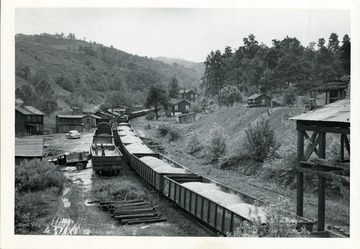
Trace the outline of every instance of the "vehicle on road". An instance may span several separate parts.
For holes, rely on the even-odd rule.
[[[69,132],[65,134],[68,139],[79,139],[80,137],[80,133],[76,130],[73,130],[69,131]]]
[[[90,155],[88,152],[84,151],[77,151],[71,153],[67,152],[49,160],[49,162],[53,163],[56,165],[67,167],[68,166],[75,166],[77,170],[80,170],[85,169],[90,159]]]

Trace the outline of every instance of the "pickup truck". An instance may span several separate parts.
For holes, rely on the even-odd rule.
[[[67,167],[70,166],[75,166],[77,170],[81,170],[86,168],[87,165],[90,158],[90,154],[88,152],[82,151],[77,151],[71,153],[67,152],[49,160],[49,162],[53,163],[56,165]]]

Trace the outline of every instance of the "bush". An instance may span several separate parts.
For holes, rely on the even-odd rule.
[[[136,184],[128,180],[119,181],[115,179],[108,182],[107,182],[93,188],[92,190],[93,194],[96,199],[105,200],[128,200],[144,198],[146,196],[143,190]]]
[[[284,107],[285,106],[292,105],[296,104],[297,100],[297,98],[294,92],[294,90],[289,90],[285,92],[282,103]]]
[[[174,141],[180,138],[181,135],[180,132],[179,128],[173,125],[166,124],[162,124],[157,128],[158,134],[162,137],[168,136],[169,141]]]
[[[225,154],[226,150],[226,143],[227,137],[225,133],[223,128],[215,123],[210,131],[210,137],[205,146],[205,152],[212,163],[213,162],[218,161],[221,156]]]
[[[153,112],[148,112],[150,113],[146,114],[145,118],[147,119],[145,120],[154,120],[155,116],[155,113]]]
[[[310,232],[303,228],[299,230],[296,229],[297,225],[296,222],[289,222],[289,215],[286,211],[290,208],[289,201],[285,198],[281,198],[274,204],[270,204],[263,207],[266,215],[266,219],[265,223],[261,222],[260,214],[256,214],[257,217],[251,220],[251,222],[247,221],[243,221],[240,226],[235,230],[234,237],[301,237],[308,236]]]
[[[247,157],[253,160],[263,162],[267,158],[272,156],[274,152],[278,149],[279,145],[276,141],[275,133],[271,128],[269,124],[269,120],[265,119],[266,118],[262,118],[245,130],[246,135],[243,146],[244,154]]]
[[[189,138],[187,141],[185,148],[187,153],[192,154],[196,154],[201,152],[204,148],[204,146],[200,139],[199,134],[197,133],[191,133]]]
[[[19,192],[32,191],[38,191],[43,190],[54,187],[59,189],[59,192],[62,188],[62,186],[65,181],[65,178],[58,168],[58,167],[53,164],[46,161],[34,160],[29,161],[25,161],[20,165],[15,167],[15,184],[16,188]]]

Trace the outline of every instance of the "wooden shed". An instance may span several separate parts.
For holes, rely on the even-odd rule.
[[[271,98],[265,94],[254,94],[247,98],[248,106],[249,107],[270,107],[271,105]]]
[[[176,112],[179,112],[183,114],[185,113],[189,113],[190,112],[191,102],[185,99],[182,100],[178,101],[180,100],[171,101],[172,105],[172,113],[175,115]]]
[[[57,115],[56,118],[56,132],[59,133],[65,133],[71,130],[76,130],[80,132],[82,132],[84,128],[83,117],[83,115]]]
[[[310,104],[312,108],[326,104],[324,105],[326,105],[345,98],[346,96],[346,91],[349,85],[349,79],[345,79],[343,80],[327,82],[324,83],[320,86],[315,87],[309,90],[309,95]],[[320,92],[321,94],[325,93],[325,99],[321,99],[318,95]]]
[[[31,106],[16,106],[15,109],[15,134],[18,135],[23,133],[38,134],[42,134],[44,129],[44,113],[43,113],[37,109]]]
[[[97,126],[100,122],[102,119],[102,118],[93,114],[87,114],[89,115],[84,115],[83,117],[83,121],[85,128],[92,128],[97,127]]]
[[[298,136],[297,141],[297,157],[298,161],[297,172],[297,215],[303,216],[304,184],[304,174],[315,175],[318,177],[318,232],[325,232],[325,180],[333,181],[340,189],[347,201],[349,201],[349,193],[346,187],[350,185],[350,138],[347,136],[350,136],[350,100],[344,99],[322,107],[316,110],[310,111],[290,119],[296,120],[296,127]],[[340,146],[340,161],[332,161],[326,158],[326,136],[331,133],[338,135]]]
[[[42,160],[44,153],[43,149],[44,147],[44,142],[43,138],[27,138],[23,139],[19,138],[15,139],[15,165],[19,165],[25,160],[39,159]]]

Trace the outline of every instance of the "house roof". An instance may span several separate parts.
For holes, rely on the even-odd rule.
[[[87,116],[92,117],[96,119],[100,119],[102,118],[98,116],[93,114],[89,114],[82,116],[85,117]]]
[[[15,157],[41,157],[43,156],[43,152],[44,142],[43,138],[21,139],[17,138],[16,140],[15,138]]]
[[[337,90],[346,89],[348,87],[349,83],[349,81],[343,82],[345,81],[335,81],[333,82],[328,82],[313,88],[309,90],[314,91],[326,91]]]
[[[57,115],[57,117],[62,118],[73,119],[77,119],[81,118],[82,119],[84,115]]]
[[[248,100],[251,99],[256,99],[261,96],[264,95],[269,98],[271,98],[265,94],[254,94],[247,98]]]
[[[187,103],[191,104],[191,102],[185,99],[181,99],[183,100],[180,100],[176,103],[178,104],[184,101],[189,102]]]
[[[20,112],[25,115],[44,115],[44,113],[43,113],[37,109],[31,106],[15,106],[15,110],[19,111]]]
[[[122,105],[116,105],[118,106],[114,106],[109,109],[118,108],[125,108],[125,109],[130,107]]]
[[[315,121],[330,122],[337,122],[350,123],[350,100],[348,99],[343,99],[321,107],[321,108],[304,113],[289,119],[293,120]]]
[[[179,93],[187,93],[193,91],[191,92],[198,93],[196,91],[192,89],[188,90],[181,89],[180,88]]]

